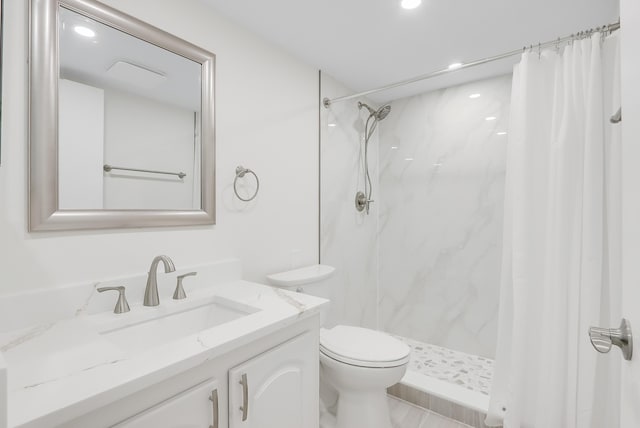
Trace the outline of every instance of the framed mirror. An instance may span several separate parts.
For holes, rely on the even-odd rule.
[[[215,153],[214,88],[215,55],[177,37],[93,0],[31,0],[29,231],[123,228],[215,224]]]

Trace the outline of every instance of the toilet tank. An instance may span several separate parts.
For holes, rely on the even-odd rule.
[[[267,277],[269,284],[292,291],[299,292],[323,298],[330,299],[330,288],[327,279],[333,275],[335,268],[331,266],[318,264],[269,275]]]

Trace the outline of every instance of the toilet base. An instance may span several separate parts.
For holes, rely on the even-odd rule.
[[[386,391],[389,387],[400,381],[406,370],[406,364],[394,367],[380,368],[359,367],[339,362],[325,355],[321,351],[320,360],[322,383],[334,389],[337,393],[336,423],[335,428],[392,428]],[[324,426],[328,426],[325,422]]]
[[[342,391],[339,396],[337,409],[336,422],[336,428],[392,428],[387,399],[386,389],[382,391],[373,391],[365,393],[362,391]]]

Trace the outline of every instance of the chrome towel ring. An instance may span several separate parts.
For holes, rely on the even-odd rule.
[[[259,189],[260,184],[259,179],[255,172],[250,169],[240,166],[236,167],[236,174],[233,186],[235,195],[242,201],[247,202],[252,201],[257,196]],[[252,174],[255,178],[256,182],[256,188],[254,194],[248,198],[244,198],[240,196],[237,190],[237,184],[238,178],[242,178],[248,173]]]

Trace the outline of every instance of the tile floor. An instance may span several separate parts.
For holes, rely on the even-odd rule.
[[[392,428],[473,428],[468,425],[414,405],[392,396],[388,396],[389,409],[392,422]],[[320,412],[320,428],[335,428],[336,423],[335,418],[335,409],[331,410],[321,407]],[[367,428],[365,427],[353,427],[356,428]]]

